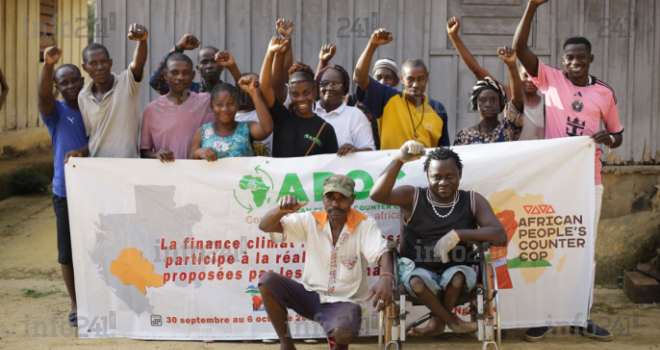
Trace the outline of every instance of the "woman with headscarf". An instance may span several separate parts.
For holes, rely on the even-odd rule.
[[[531,80],[529,76],[522,66],[518,66],[518,72],[521,79],[523,102],[525,107],[523,112],[525,121],[519,140],[529,140],[544,139],[544,111],[545,107],[542,95],[538,93],[538,89]],[[448,20],[446,25],[447,33],[463,62],[472,72],[479,81],[487,77],[496,80],[490,72],[481,66],[465,45],[459,35],[460,22],[457,17],[453,17]],[[510,87],[498,81],[510,97]]]
[[[478,111],[481,120],[479,124],[462,130],[457,135],[454,142],[455,146],[473,144],[515,141],[519,139],[521,134],[524,120],[522,112],[524,107],[522,94],[521,81],[517,71],[515,51],[509,47],[498,47],[498,55],[507,66],[511,87],[511,100],[507,103],[506,92],[501,84],[488,77],[478,81],[471,94],[471,105],[473,110]],[[504,117],[501,122],[497,116],[504,111]]]

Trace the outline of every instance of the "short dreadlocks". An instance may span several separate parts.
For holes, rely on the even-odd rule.
[[[453,159],[459,170],[462,171],[463,167],[461,160],[458,154],[454,152],[451,148],[447,147],[437,147],[436,149],[428,153],[427,152],[427,157],[424,163],[424,172],[428,172],[431,161],[436,160],[440,161],[442,160]]]

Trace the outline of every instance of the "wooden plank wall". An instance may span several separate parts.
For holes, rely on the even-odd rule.
[[[527,2],[523,0],[275,0],[268,1],[257,0],[97,0],[97,16],[108,18],[114,13],[115,30],[108,30],[108,38],[96,39],[108,47],[114,59],[114,72],[120,72],[130,63],[135,44],[125,39],[128,24],[137,21],[149,26],[149,58],[146,69],[152,71],[164,54],[186,33],[196,34],[204,45],[212,45],[232,52],[242,71],[259,72],[268,39],[276,34],[274,23],[277,18],[286,17],[294,21],[296,27],[293,38],[294,58],[316,67],[319,48],[327,42],[339,46],[333,62],[352,71],[374,28],[384,27],[395,33],[393,42],[378,49],[375,59],[389,57],[401,64],[406,58],[419,57],[427,62],[431,75],[427,93],[444,104],[448,112],[450,135],[478,121],[478,115],[468,110],[468,94],[476,80],[457,55],[446,35],[445,22],[451,15],[461,18],[461,36],[480,63],[500,79],[507,83],[508,76],[495,51],[497,45],[510,45],[516,28]],[[583,35],[592,41],[595,58],[591,73],[607,82],[616,93],[621,121],[626,129],[623,146],[615,151],[622,161],[660,160],[660,3],[652,0],[552,0],[538,10],[529,44],[544,62],[561,69],[562,43],[573,35]],[[149,88],[146,79],[141,91],[141,106],[158,97],[158,93]],[[6,40],[13,40],[17,34],[6,32]],[[197,50],[187,53],[195,62]],[[16,103],[6,109],[16,113]],[[223,79],[231,82],[229,74],[225,72]],[[14,5],[8,5],[9,11],[17,11]]]
[[[38,113],[38,101],[37,90],[38,78],[43,65],[40,61],[40,32],[45,19],[40,16],[40,0],[2,0],[0,4],[0,66],[5,76],[10,89],[4,106],[0,111],[0,134],[17,130],[42,126],[41,120]],[[87,43],[87,0],[56,0],[57,23],[56,32],[58,36],[55,40],[63,50],[61,62],[72,63],[79,66],[81,70],[81,50]],[[53,18],[48,18],[46,23],[50,24]],[[83,29],[76,31],[79,26]]]

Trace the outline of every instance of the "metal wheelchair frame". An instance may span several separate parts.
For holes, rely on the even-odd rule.
[[[479,272],[481,276],[481,282],[478,281],[475,291],[460,296],[457,302],[459,306],[469,301],[471,317],[478,322],[478,339],[483,342],[482,350],[500,350],[502,337],[500,325],[499,302],[497,287],[497,278],[493,264],[487,261],[485,254],[490,247],[489,243],[482,243],[481,246],[476,246],[479,257]],[[392,252],[393,272],[393,302],[379,313],[379,335],[378,350],[384,350],[394,349],[401,350],[407,334],[410,329],[424,323],[435,315],[431,312],[412,323],[406,326],[407,313],[406,308],[406,290],[399,278],[398,269],[398,255],[396,242],[388,242],[388,250]]]

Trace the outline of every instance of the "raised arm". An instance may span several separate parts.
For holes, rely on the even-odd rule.
[[[319,62],[317,67],[316,74],[318,77],[319,72],[328,65],[329,61],[333,58],[336,52],[336,48],[335,45],[331,44],[325,44],[327,45],[323,45],[320,51],[319,56]]]
[[[133,59],[129,66],[136,82],[140,82],[142,80],[143,72],[148,53],[147,43],[148,33],[146,27],[140,24],[133,23],[129,28],[128,40],[137,41],[138,43],[134,52]]]
[[[284,102],[287,99],[288,89],[286,85],[286,81],[288,76],[288,71],[293,64],[292,41],[292,35],[294,28],[294,24],[289,20],[285,18],[277,19],[276,25],[276,29],[282,38],[288,41],[275,55],[272,68],[272,86],[276,97],[280,102]]]
[[[456,49],[463,62],[475,76],[477,80],[482,80],[486,77],[495,78],[487,70],[480,66],[474,57],[464,44],[458,34],[460,26],[460,20],[456,17],[452,17],[447,21],[446,28],[449,37]]]
[[[486,77],[489,77],[499,83],[504,88],[507,93],[507,98],[510,98],[509,87],[496,79],[494,77],[489,71],[479,65],[477,61],[462,41],[458,34],[460,26],[460,22],[457,17],[453,17],[448,20],[446,27],[448,35],[455,47],[459,55],[464,63],[474,75],[477,80],[482,80]]]
[[[193,34],[185,34],[182,38],[163,58],[152,73],[149,79],[149,84],[153,89],[157,91],[162,95],[167,94],[169,90],[164,72],[167,70],[167,62],[174,53],[182,53],[186,50],[192,50],[198,47],[201,43]]]
[[[404,163],[416,160],[420,158],[425,154],[424,145],[415,141],[407,141],[395,156],[395,158],[380,176],[373,187],[370,193],[370,198],[376,202],[389,205],[395,205],[401,207],[406,214],[411,211],[414,198],[414,187],[410,186],[400,186],[395,189],[393,187],[397,179],[397,177]]]
[[[266,55],[263,62],[259,82],[262,97],[266,105],[266,107],[270,109],[273,105],[275,100],[275,94],[271,83],[273,60],[276,52],[282,49],[282,48],[288,41],[282,38],[274,36],[271,40],[268,47]]]
[[[282,65],[283,72],[287,73],[290,68],[293,64],[293,60],[292,41],[292,35],[294,28],[294,24],[289,20],[285,18],[281,18],[276,23],[276,28],[279,34],[285,39],[289,41],[287,46],[287,50],[282,52],[284,54],[283,67]]]
[[[238,83],[239,87],[247,92],[253,100],[259,121],[258,123],[254,122],[250,122],[249,126],[251,135],[255,140],[260,141],[264,140],[272,133],[274,126],[272,118],[270,113],[259,93],[258,89],[256,88],[254,79],[250,76],[246,76],[241,78]]]
[[[281,102],[286,101],[288,92],[288,88],[286,84],[288,73],[288,67],[286,70],[285,67],[286,55],[291,51],[290,48],[291,44],[289,40],[287,44],[283,45],[279,51],[275,53],[272,66],[272,85],[276,98]]]
[[[54,65],[57,63],[61,56],[61,49],[52,45],[44,51],[44,65],[38,82],[39,86],[38,93],[39,109],[42,115],[47,116],[53,114],[56,104],[56,100],[53,93],[53,83]]]
[[[353,79],[363,91],[367,91],[370,82],[369,75],[370,67],[373,56],[378,46],[386,44],[393,40],[392,33],[382,28],[377,30],[373,33],[367,46],[361,55],[358,61],[355,69],[353,73]]]
[[[513,49],[517,52],[517,57],[530,76],[537,77],[538,73],[538,58],[529,48],[527,44],[532,21],[537,8],[549,0],[529,0],[526,10],[522,19],[517,28],[513,42]]]
[[[241,80],[242,75],[232,55],[227,51],[220,51],[215,54],[215,60],[218,65],[222,67],[227,68],[230,72],[235,82],[237,83]]]
[[[265,232],[276,232],[283,233],[283,228],[280,221],[287,214],[296,212],[306,205],[307,205],[307,202],[299,202],[296,196],[288,195],[281,198],[278,202],[278,206],[267,213],[259,223],[259,229]]]
[[[522,111],[524,106],[523,94],[522,89],[522,84],[516,63],[516,52],[511,47],[506,46],[502,47],[498,47],[498,54],[500,58],[505,64],[507,67],[510,85],[510,100],[518,111]]]

